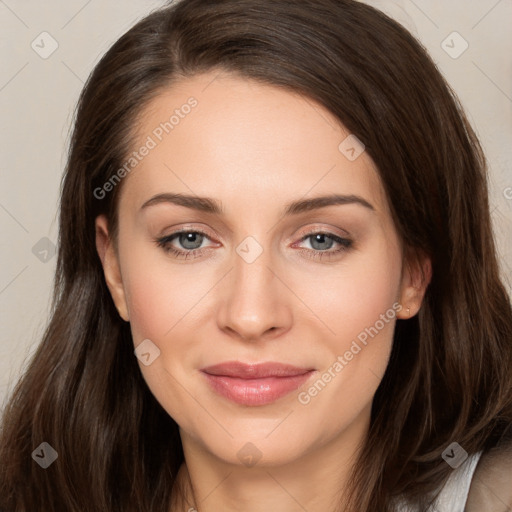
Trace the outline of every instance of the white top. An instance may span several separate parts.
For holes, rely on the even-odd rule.
[[[464,512],[464,510],[468,495],[474,471],[480,458],[482,451],[471,455],[459,466],[453,470],[433,505],[427,510],[430,512]],[[404,502],[397,504],[396,512],[417,512],[417,510]]]

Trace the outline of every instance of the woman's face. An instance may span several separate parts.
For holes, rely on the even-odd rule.
[[[387,366],[396,319],[417,313],[422,294],[409,271],[402,273],[402,250],[375,166],[363,147],[320,104],[293,93],[230,75],[210,73],[186,79],[154,99],[138,122],[134,159],[126,165],[119,205],[118,253],[108,241],[106,218],[97,218],[97,241],[108,284],[120,315],[130,323],[142,375],[154,396],[179,425],[183,437],[224,462],[271,465],[286,462],[336,443],[356,443],[367,430],[372,399]],[[271,362],[296,367],[264,366],[252,366]],[[210,367],[228,362],[243,363],[214,369]],[[339,201],[314,201],[337,195]]]

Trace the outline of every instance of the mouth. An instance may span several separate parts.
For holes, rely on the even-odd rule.
[[[247,364],[236,361],[230,361],[201,369],[213,391],[238,404],[250,406],[258,406],[270,404],[296,390],[309,379],[316,370],[311,368],[300,368],[295,366],[273,362],[254,364]]]

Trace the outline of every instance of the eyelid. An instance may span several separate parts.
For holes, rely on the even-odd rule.
[[[342,230],[344,234],[336,233],[334,228],[325,229],[317,225],[312,225],[300,235],[295,235],[291,247],[296,248],[301,252],[310,253],[313,257],[321,259],[335,258],[337,254],[353,246],[353,238],[346,230]],[[205,229],[188,225],[178,228],[170,234],[159,237],[154,240],[160,247],[170,246],[167,251],[175,253],[176,257],[182,257],[186,259],[189,255],[196,255],[198,256],[202,253],[218,246],[219,242],[203,247],[189,250],[173,247],[171,243],[184,233],[196,233],[211,241],[216,241]],[[313,249],[301,248],[300,245],[304,243],[309,237],[320,234],[326,236],[332,240],[341,248],[334,251],[329,250],[323,251],[316,251]]]
[[[323,225],[317,223],[317,224],[310,225],[306,228],[304,228],[303,232],[299,235],[298,235],[301,239],[307,236],[318,233],[324,233],[327,235],[332,235],[337,236],[341,238],[349,237],[353,236],[349,232],[343,229],[332,226],[326,227],[324,223]],[[296,239],[296,236],[292,237]]]
[[[330,230],[312,226],[307,232],[302,234],[292,247],[302,243],[315,234],[321,234],[331,239],[340,247],[333,251],[329,250],[321,251],[317,251],[313,249],[301,248],[297,249],[299,253],[306,255],[309,259],[327,263],[332,261],[333,262],[352,248],[354,242],[351,236],[347,238],[334,233]],[[177,260],[183,260],[199,258],[212,247],[210,246],[189,250],[181,249],[171,246],[171,242],[182,233],[196,233],[211,240],[213,238],[205,230],[189,226],[178,229],[172,233],[159,238],[154,239],[154,242]]]
[[[309,225],[298,235],[289,236],[287,242],[294,242],[301,241],[306,237],[313,234],[321,233],[338,236],[342,238],[352,236],[349,232],[343,229],[332,226],[326,228],[325,225],[317,224]],[[205,228],[200,227],[189,224],[185,224],[173,230],[171,233],[158,236],[159,239],[174,236],[183,232],[196,232],[205,236],[211,240],[215,240],[217,238]]]
[[[165,238],[173,236],[185,232],[196,232],[201,234],[211,239],[215,239],[216,237],[209,230],[205,228],[188,224],[181,226],[174,228],[174,226],[169,234],[163,234],[158,236],[158,238]]]

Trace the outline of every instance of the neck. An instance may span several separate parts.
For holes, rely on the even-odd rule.
[[[300,456],[281,464],[247,466],[226,462],[213,454],[180,430],[184,449],[185,463],[181,466],[177,479],[171,512],[214,512],[220,510],[231,512],[242,510],[246,512],[266,512],[270,510],[278,510],[282,512],[321,512],[346,510],[345,498],[350,474],[366,435],[369,422],[369,415],[362,418],[364,425],[352,425],[336,437],[324,443],[319,443]]]

